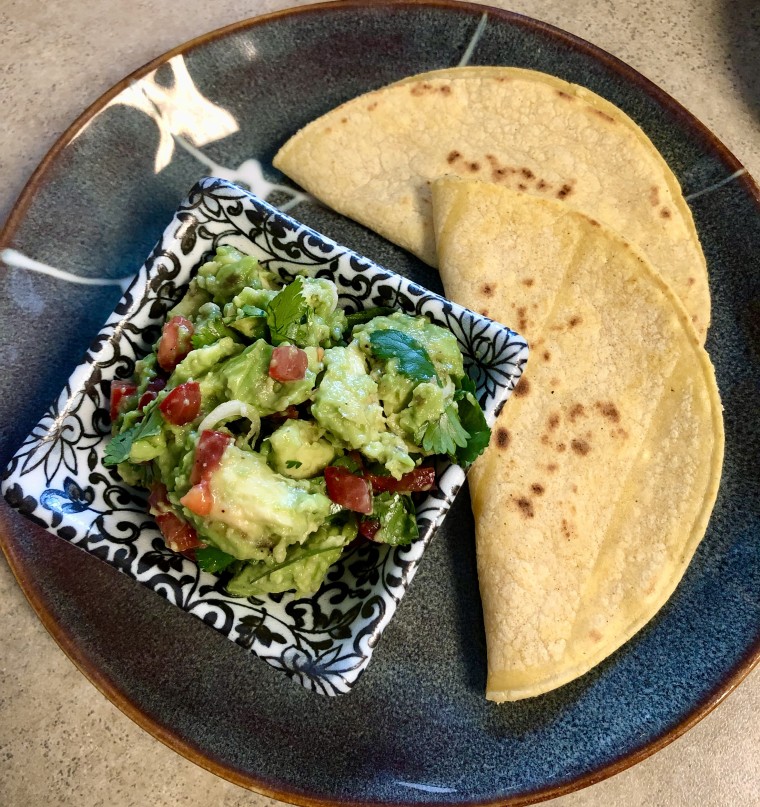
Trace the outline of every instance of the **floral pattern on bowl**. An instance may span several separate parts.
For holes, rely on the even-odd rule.
[[[129,487],[101,462],[110,431],[108,408],[111,380],[132,377],[135,361],[147,353],[159,335],[165,312],[173,305],[195,269],[221,245],[232,245],[255,257],[286,281],[298,274],[327,277],[337,283],[341,305],[351,310],[382,305],[422,315],[450,329],[459,341],[469,373],[476,380],[479,398],[491,424],[519,379],[528,353],[527,343],[513,331],[446,300],[340,246],[225,180],[207,178],[195,185],[62,392],[14,456],[3,477],[2,493],[12,506],[53,533],[100,558],[213,627],[308,688],[331,696],[348,691],[366,667],[375,646],[413,577],[425,549],[464,481],[464,472],[456,465],[440,462],[438,487],[418,506],[419,540],[409,546],[391,547],[369,543],[351,550],[332,566],[321,589],[313,597],[299,598],[290,593],[240,599],[226,595],[217,578],[166,547],[147,509],[145,493]]]

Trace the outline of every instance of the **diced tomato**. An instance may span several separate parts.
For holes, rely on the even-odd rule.
[[[185,552],[190,549],[198,547],[202,545],[198,538],[196,530],[188,523],[172,512],[168,512],[156,516],[156,521],[167,545],[171,549],[176,552]]]
[[[377,519],[363,519],[359,522],[358,529],[358,533],[365,538],[373,541],[380,528],[380,521]]]
[[[149,383],[144,393],[140,398],[138,405],[138,409],[141,410],[145,408],[149,403],[156,399],[158,392],[165,388],[166,384],[166,379],[159,377],[154,377]]]
[[[163,326],[162,335],[158,344],[157,359],[161,368],[168,372],[172,372],[175,368],[188,354],[192,349],[192,343],[191,339],[194,333],[194,327],[190,321],[184,317],[176,316]]]
[[[270,420],[274,422],[282,422],[288,419],[300,419],[300,413],[295,405],[289,405],[286,409],[276,412],[269,416]]]
[[[201,394],[200,385],[194,381],[189,381],[175,387],[159,404],[159,408],[166,420],[174,425],[183,425],[192,421],[198,416],[201,404]]]
[[[269,367],[269,376],[278,382],[286,382],[304,379],[308,366],[308,357],[305,351],[295,346],[282,345],[274,348]]]
[[[188,492],[180,499],[180,503],[198,516],[207,516],[211,511],[213,503],[213,495],[211,491],[209,480],[205,479],[197,484],[193,485]]]
[[[334,502],[347,509],[369,515],[372,511],[372,496],[368,482],[364,479],[349,472],[345,467],[328,466],[324,472],[328,497]]]
[[[367,475],[371,483],[374,493],[389,492],[402,492],[407,493],[431,490],[435,484],[435,470],[430,467],[420,467],[404,475],[398,480],[389,476]]]
[[[166,543],[171,549],[177,552],[185,552],[201,545],[194,528],[172,510],[172,506],[168,498],[166,485],[157,482],[151,489],[149,497],[149,511],[153,514]]]
[[[166,486],[162,483],[155,483],[151,488],[150,494],[148,499],[149,511],[152,515],[157,516],[171,511],[171,504],[168,499],[168,494]]]
[[[121,406],[124,399],[135,394],[137,390],[137,386],[130,381],[120,380],[114,380],[111,384],[110,407],[110,415],[111,421],[115,421],[121,412]]]
[[[204,430],[201,434],[196,448],[194,461],[190,476],[190,484],[196,485],[202,481],[208,479],[211,473],[219,464],[226,448],[232,441],[232,437],[226,433],[210,430]]]

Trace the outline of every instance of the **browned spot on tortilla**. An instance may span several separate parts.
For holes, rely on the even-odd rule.
[[[620,419],[620,414],[613,402],[596,402],[595,406],[603,416],[615,423],[618,423]]]
[[[496,446],[501,449],[505,449],[509,446],[510,438],[509,431],[501,427],[496,430],[495,435]]]
[[[571,447],[574,452],[582,456],[587,455],[591,449],[590,445],[586,440],[580,439],[573,439],[571,442]]]
[[[628,438],[628,432],[623,428],[619,428],[612,431],[612,437],[618,437],[624,440]]]
[[[542,355],[543,360],[548,362],[551,358],[551,354],[549,350],[545,350]]]
[[[489,283],[484,283],[481,287],[481,291],[484,295],[489,296],[493,295],[494,290],[494,286]]]
[[[606,120],[611,123],[615,123],[614,118],[609,115],[601,110],[597,109],[592,109],[592,112],[601,118]]]
[[[533,172],[529,169],[525,167],[524,167],[520,169],[521,173],[525,178],[529,180],[534,178],[535,176]]]
[[[543,190],[550,186],[544,180],[540,180],[537,184],[537,189],[539,190]]]
[[[527,189],[527,185],[526,185],[523,183],[518,183],[518,189],[522,191],[528,190]]]
[[[562,98],[566,100],[570,100],[570,101],[574,100],[574,96],[565,92],[561,90],[557,90],[557,95]]]
[[[560,417],[558,413],[554,413],[549,416],[547,421],[548,429],[553,430],[557,428],[560,422]]]
[[[525,397],[529,393],[530,389],[530,384],[527,378],[526,379],[523,375],[514,390],[514,395],[517,397]]]
[[[533,483],[531,486],[531,491],[537,495],[541,495],[543,494],[545,490],[543,486],[541,484],[537,483]]]
[[[589,218],[589,222],[591,225],[596,227],[600,227],[600,225],[598,221],[592,218]]]
[[[469,165],[467,166],[470,171],[476,172],[480,169],[480,165],[478,162],[474,161],[467,164]]]
[[[595,629],[591,629],[589,632],[589,636],[593,641],[597,642],[601,640],[603,638],[601,633]]]
[[[652,206],[655,207],[659,204],[659,190],[658,186],[651,186],[649,193],[649,199]]]
[[[440,93],[444,95],[448,95],[450,94],[452,90],[450,86],[448,85],[442,85],[439,89]]]
[[[557,193],[557,198],[562,199],[566,198],[572,191],[572,186],[568,184],[563,184]]]
[[[672,214],[671,213],[669,209],[665,207],[664,207],[660,210],[660,214],[661,218],[666,219],[670,218]]]
[[[555,472],[556,471],[558,467],[556,463],[549,463],[547,466],[547,470],[551,473]]]
[[[534,278],[527,278],[522,280],[522,284],[526,286],[526,287],[530,287],[533,286],[534,282]]]
[[[368,105],[367,110],[368,111],[372,111],[377,108],[378,104],[379,103],[375,101]]]
[[[569,327],[572,328],[583,322],[582,318],[577,315],[573,315],[568,322]]]
[[[562,533],[565,538],[569,540],[572,535],[572,531],[566,519],[562,519],[561,524]]]
[[[571,487],[571,489],[573,493],[577,493],[578,489],[577,485],[573,484]],[[570,505],[573,512],[576,512],[576,509],[574,505]]]
[[[447,157],[447,163],[451,164],[461,157],[460,151],[452,150]]]
[[[689,277],[687,280],[687,284],[690,286],[694,285],[694,284],[696,281],[697,280],[693,277]]]
[[[482,309],[478,312],[483,316],[488,316],[488,309],[484,309],[486,308]]]
[[[345,117],[343,117],[340,122],[343,124],[347,123],[348,121],[349,120]]]
[[[566,444],[564,443],[559,443],[556,445],[556,449],[559,453],[563,453],[566,449]]]
[[[577,418],[585,415],[585,410],[582,404],[578,403],[575,403],[569,412],[570,421],[574,423]]]
[[[518,330],[523,331],[527,329],[528,325],[528,321],[526,315],[526,309],[523,305],[517,308],[518,324]]]
[[[433,89],[431,85],[427,82],[423,82],[422,84],[414,84],[411,89],[411,94],[415,96],[419,96],[423,95]]]
[[[549,438],[547,434],[543,434],[541,437],[541,443],[545,445],[549,443]]]
[[[332,131],[332,127],[329,127],[329,126],[325,128],[325,132],[326,134],[330,134]]]
[[[516,500],[516,503],[525,518],[534,518],[534,509],[531,501],[525,497],[521,497]]]

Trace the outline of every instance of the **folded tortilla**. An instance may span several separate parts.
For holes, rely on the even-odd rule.
[[[463,67],[423,74],[357,97],[307,125],[280,149],[273,164],[333,209],[356,220],[412,252],[433,266],[437,265],[429,184],[445,173],[490,181],[537,196],[563,201],[627,236],[668,280],[688,311],[703,342],[709,322],[710,305],[706,266],[692,217],[674,175],[645,133],[618,108],[588,90],[542,73],[509,67]]]
[[[476,527],[477,565],[484,612],[488,655],[487,697],[493,701],[515,700],[545,693],[582,675],[626,642],[656,614],[676,587],[706,529],[719,484],[724,443],[721,407],[713,368],[683,305],[638,249],[602,225],[556,201],[539,199],[491,183],[445,178],[434,183],[432,198],[440,271],[448,297],[518,329],[528,339],[531,351],[525,374],[494,426],[491,444],[469,473]]]

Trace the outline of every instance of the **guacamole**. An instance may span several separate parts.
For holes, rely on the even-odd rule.
[[[347,315],[339,306],[336,285],[329,280],[299,276],[286,285],[253,258],[224,245],[198,271],[180,302],[170,311],[152,353],[136,363],[134,378],[111,382],[112,438],[106,449],[105,464],[115,466],[125,482],[150,490],[149,505],[168,547],[194,559],[204,570],[222,574],[228,593],[243,597],[293,590],[302,595],[314,593],[347,546],[359,538],[399,546],[418,538],[414,497],[435,485],[434,457],[441,454],[466,467],[482,452],[491,436],[454,335],[424,318],[380,308]]]

